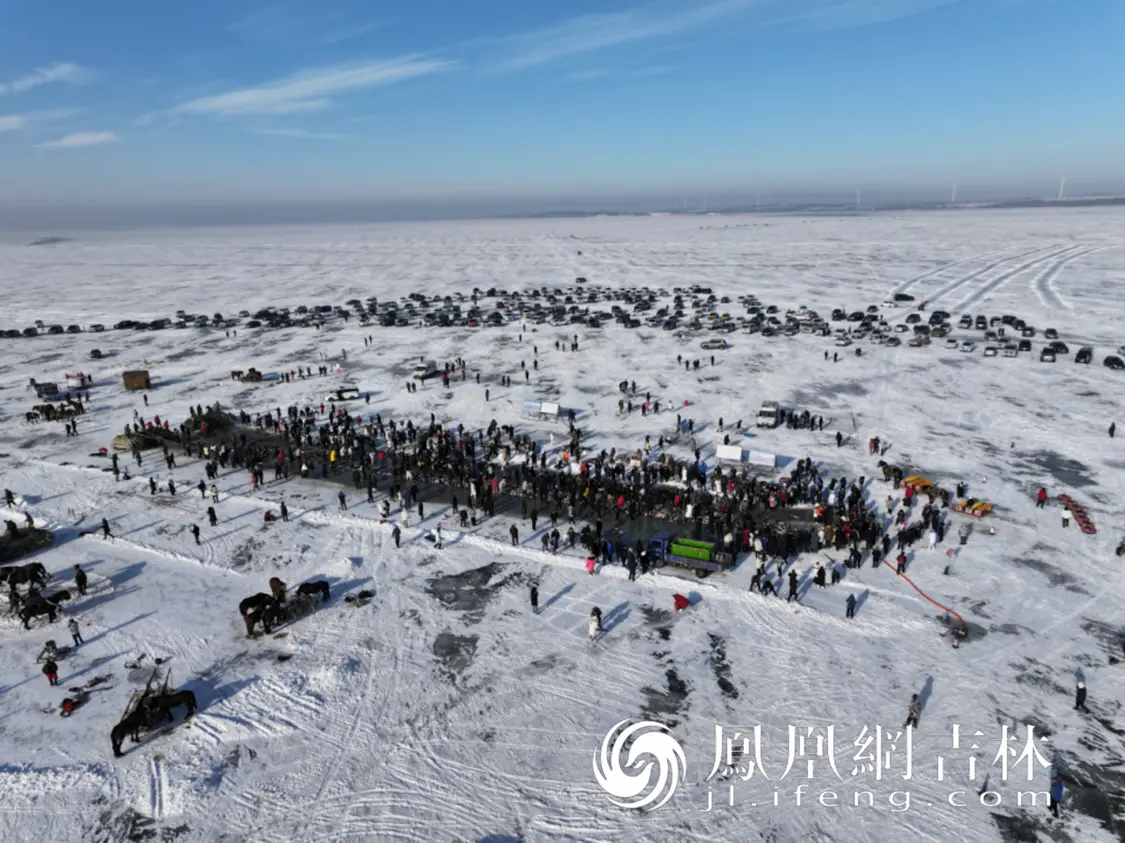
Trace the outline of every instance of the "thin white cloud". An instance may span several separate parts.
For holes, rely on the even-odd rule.
[[[33,70],[31,73],[6,83],[0,83],[0,95],[7,94],[22,93],[47,84],[58,83],[80,84],[89,78],[89,71],[73,63],[58,62],[51,65]]]
[[[322,68],[298,74],[257,87],[240,89],[183,103],[170,110],[171,114],[211,116],[266,115],[282,115],[320,111],[332,105],[331,96],[365,89],[390,85],[451,69],[457,62],[426,58],[420,55],[409,55],[391,60]]]
[[[255,134],[303,139],[337,141],[346,141],[351,140],[351,136],[346,134],[320,132],[292,128],[254,129]]]
[[[48,149],[56,149],[79,148],[106,144],[118,141],[119,137],[114,132],[79,132],[55,140],[42,143],[38,145],[39,148]]]
[[[532,68],[554,61],[603,49],[686,33],[746,12],[750,8],[763,5],[769,0],[712,0],[712,2],[686,9],[672,7],[667,2],[650,4],[615,13],[583,15],[550,27],[501,40],[502,52],[509,53],[494,69],[499,72],[510,72]]]
[[[20,131],[31,128],[37,125],[67,118],[80,113],[81,109],[56,109],[36,111],[17,115],[0,115],[0,133]]]
[[[834,2],[815,3],[813,8],[795,19],[820,28],[843,29],[885,23],[923,13],[938,8],[960,2],[960,0],[834,0]]]
[[[545,28],[489,41],[498,56],[490,70],[495,73],[515,72],[602,50],[653,41],[684,38],[690,34],[713,27],[738,24],[750,28],[791,25],[820,29],[854,27],[877,24],[912,16],[963,0],[714,0],[686,8],[664,0],[659,0],[619,12],[582,15]]]

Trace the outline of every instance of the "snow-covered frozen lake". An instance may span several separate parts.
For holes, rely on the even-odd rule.
[[[7,841],[716,841],[1124,841],[1123,559],[1115,556],[1125,478],[1124,442],[1106,434],[1120,410],[1125,374],[1101,365],[1125,340],[1125,212],[1071,209],[859,217],[674,217],[96,233],[39,243],[0,234],[1,329],[208,314],[408,296],[572,287],[578,275],[607,288],[707,286],[733,301],[715,307],[741,316],[741,294],[787,309],[858,310],[903,291],[953,314],[1015,315],[1038,329],[1031,354],[984,358],[982,332],[954,329],[952,338],[978,341],[974,352],[860,343],[863,357],[820,336],[725,335],[732,347],[710,357],[701,340],[646,326],[360,327],[354,319],[317,328],[125,331],[0,340],[0,481],[18,504],[3,517],[53,529],[56,543],[35,556],[64,588],[80,563],[94,587],[53,625],[0,616],[0,839]],[[977,633],[955,649],[934,607],[888,568],[848,570],[842,583],[790,603],[747,591],[754,563],[699,581],[659,572],[630,581],[617,565],[589,577],[576,553],[542,554],[537,533],[521,521],[522,547],[510,547],[505,513],[463,533],[445,506],[405,529],[401,550],[359,489],[340,513],[334,485],[291,478],[252,491],[245,470],[222,471],[216,528],[196,491],[203,463],[181,455],[170,472],[155,453],[118,483],[94,454],[139,413],[180,422],[197,403],[257,412],[314,403],[345,382],[371,395],[361,414],[482,429],[495,419],[550,445],[566,428],[523,418],[523,402],[543,399],[576,409],[594,448],[632,451],[669,430],[668,415],[618,414],[622,379],[694,420],[704,460],[713,464],[720,419],[746,423],[745,448],[816,461],[825,477],[872,478],[866,494],[881,511],[889,493],[866,446],[875,435],[890,444],[884,459],[951,489],[960,481],[996,507],[959,548],[960,514],[938,550],[912,550],[909,579],[964,617]],[[667,723],[687,761],[682,782],[667,803],[649,812],[616,807],[597,783],[593,759],[608,731],[627,718]],[[108,733],[146,672],[124,668],[140,654],[167,659],[176,685],[194,690],[201,707],[191,722],[112,756]],[[334,600],[277,637],[248,640],[236,606],[276,574],[291,583],[328,578]],[[62,383],[79,370],[96,378],[75,439],[58,423],[29,423],[29,378]],[[761,767],[748,779],[712,780],[717,727],[750,736],[761,726]],[[750,422],[765,399],[825,417],[824,432],[755,429]],[[87,643],[60,663],[60,688],[49,687],[35,659],[47,639],[67,642],[66,618],[78,618]],[[1048,790],[1048,771],[1025,752],[1027,725],[1068,786],[1060,820],[1026,794]],[[468,380],[404,389],[416,357],[467,360]],[[328,364],[332,374],[288,383],[236,383],[232,369],[278,372]],[[1061,524],[1057,493],[1080,500],[1099,529],[1094,536]],[[121,387],[121,371],[148,367],[155,381],[148,405]],[[71,718],[57,716],[63,695],[97,677],[105,679]],[[911,693],[925,702],[908,754],[902,727]],[[1038,360],[1047,327],[1070,347],[1053,365]],[[599,644],[586,642],[590,607],[613,616]],[[864,766],[865,735],[880,735],[886,770]],[[673,593],[691,591],[702,599],[668,626]],[[265,525],[261,515],[284,497],[292,520]],[[1090,715],[1073,710],[1077,676],[1088,685]],[[368,607],[352,608],[341,597],[365,588],[376,593]],[[447,540],[439,552],[423,536],[440,522]],[[855,619],[843,617],[847,594],[862,596]],[[911,309],[882,307],[891,324],[903,322]],[[183,492],[149,494],[148,476]],[[542,612],[528,610],[530,583],[538,583]],[[1091,366],[1074,363],[1079,346],[1095,349]],[[90,535],[106,517],[117,539]],[[1034,506],[1040,486],[1053,496],[1045,511]],[[801,573],[823,556],[798,558]],[[686,371],[676,355],[702,361]]]

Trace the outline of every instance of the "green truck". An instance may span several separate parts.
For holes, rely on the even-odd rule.
[[[734,566],[734,555],[718,550],[714,543],[676,537],[670,533],[660,533],[652,537],[649,542],[649,554],[657,568],[667,564],[694,570],[698,577],[703,578],[715,571],[731,570]]]

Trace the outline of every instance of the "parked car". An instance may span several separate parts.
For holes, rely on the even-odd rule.
[[[1120,357],[1111,355],[1105,358],[1103,362],[1103,366],[1116,370],[1125,369],[1125,364]]]
[[[975,330],[986,330],[988,327],[988,322],[987,318],[983,315],[978,315],[975,320]]]
[[[954,350],[958,349],[960,345],[956,339],[951,338],[946,340],[945,348],[949,350]]]
[[[921,322],[921,315],[918,313],[910,313],[906,319],[906,323],[911,325],[916,324]]]
[[[1032,351],[1032,343],[1028,340],[1024,339],[1019,341],[1018,346],[1018,350],[1022,352],[1028,352]]]
[[[997,356],[998,352],[997,347],[993,346],[986,346],[983,353],[983,356],[988,357],[993,357]]]
[[[895,325],[893,330],[897,333],[905,333],[910,330],[908,326],[904,324],[900,323]]]
[[[1064,355],[1069,353],[1069,348],[1063,341],[1054,341],[1049,344],[1049,347],[1054,351],[1056,355]]]
[[[22,336],[27,337],[34,337],[38,335],[38,328],[34,327],[23,328]]]
[[[1052,363],[1056,362],[1056,356],[1054,351],[1050,347],[1046,347],[1041,351],[1040,358],[1040,362],[1050,362]]]
[[[976,343],[971,341],[966,341],[961,344],[959,351],[966,353],[970,353],[976,350]]]
[[[1074,361],[1079,364],[1088,364],[1092,362],[1093,351],[1092,347],[1081,347],[1077,353]]]
[[[901,345],[901,340],[897,337],[892,336],[887,339],[885,345],[888,347],[897,347]]]
[[[1052,328],[1047,328],[1044,332],[1045,337],[1050,340],[1057,339],[1058,337],[1058,333],[1056,329]]]
[[[105,331],[105,325],[98,323],[94,323],[89,326],[88,330],[91,332],[96,332],[100,333]]]
[[[56,335],[65,333],[63,326],[55,324],[48,327],[47,332],[49,334]]]

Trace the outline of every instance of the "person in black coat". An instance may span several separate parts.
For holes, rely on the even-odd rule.
[[[788,603],[796,599],[799,601],[798,590],[798,577],[795,570],[791,569],[789,572],[788,579],[789,590],[787,600]]]
[[[74,577],[77,591],[82,596],[86,595],[88,580],[86,573],[82,570],[80,566],[76,564],[74,567]]]
[[[530,585],[530,604],[533,612],[537,614],[539,610],[538,599],[538,589],[536,585]]]

